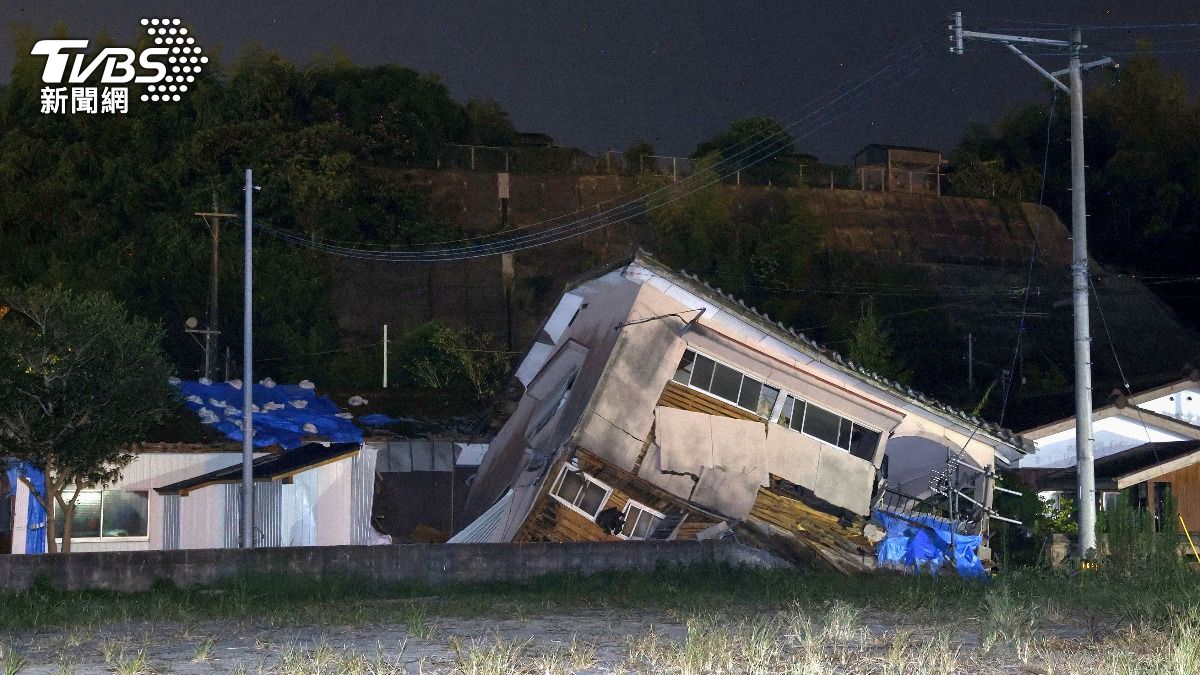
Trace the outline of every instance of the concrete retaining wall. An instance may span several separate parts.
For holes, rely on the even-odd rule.
[[[611,570],[649,570],[659,565],[729,564],[768,567],[787,565],[763,552],[728,541],[583,542],[556,544],[412,544],[385,546],[356,546],[113,552],[0,556],[0,588],[12,591],[30,588],[38,577],[44,574],[57,589],[68,590],[103,589],[125,591],[147,590],[156,580],[169,580],[179,587],[203,586],[232,577],[250,574],[295,574],[362,578],[367,581],[427,584],[523,580],[554,573],[590,574]]]

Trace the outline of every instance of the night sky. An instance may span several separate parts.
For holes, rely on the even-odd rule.
[[[106,31],[120,43],[132,44],[140,17],[178,16],[191,26],[198,41],[228,63],[249,43],[256,42],[301,63],[337,47],[363,65],[390,63],[440,74],[454,97],[482,96],[499,100],[521,130],[549,133],[559,143],[595,151],[626,148],[637,139],[649,140],[661,154],[689,154],[698,143],[744,115],[767,115],[786,123],[795,120],[813,98],[835,87],[856,82],[866,68],[912,40],[944,26],[949,10],[963,10],[968,28],[1017,27],[1014,20],[1092,25],[1200,22],[1200,1],[1064,2],[1009,0],[1002,2],[563,2],[363,2],[336,6],[329,2],[262,0],[239,2],[5,0],[0,6],[0,26],[21,22],[43,32],[61,20],[78,39]],[[994,122],[1007,105],[1051,98],[1042,77],[996,46],[969,46],[966,57],[947,54],[939,31],[935,52],[915,75],[796,144],[826,161],[844,162],[864,143],[880,142],[951,149],[968,121]],[[1144,35],[1174,47],[1200,50],[1200,29],[1085,33],[1090,57],[1132,49],[1131,41]],[[1194,86],[1200,78],[1200,51],[1162,55],[1165,64],[1189,72]],[[0,46],[0,72],[6,80],[13,61],[7,31]],[[1066,37],[1041,25],[1027,24],[1038,36]],[[1065,58],[1042,59],[1052,70],[1065,67]]]

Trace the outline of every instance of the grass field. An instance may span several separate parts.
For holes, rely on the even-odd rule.
[[[350,579],[319,581],[300,577],[244,578],[215,589],[184,590],[162,587],[145,593],[59,592],[46,588],[0,596],[0,665],[5,675],[20,673],[96,672],[395,673],[409,672],[508,673],[640,672],[683,673],[789,672],[794,673],[1200,673],[1200,579],[1180,569],[1130,575],[1103,570],[1064,572],[1024,570],[986,582],[889,575],[848,578],[830,574],[714,568],[664,569],[642,573],[546,577],[530,583],[428,588],[372,584]]]

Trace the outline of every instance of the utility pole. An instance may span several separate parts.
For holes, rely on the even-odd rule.
[[[1082,79],[1082,70],[1112,64],[1112,60],[1106,57],[1086,64],[1081,64],[1081,53],[1085,46],[1078,28],[1071,30],[1069,41],[963,30],[962,12],[955,12],[951,17],[951,53],[963,54],[964,38],[999,43],[1051,82],[1055,87],[1069,95],[1071,112],[1072,200],[1072,290],[1074,318],[1076,445],[1079,511],[1080,552],[1084,557],[1096,548],[1095,526],[1096,516],[1092,422],[1092,406],[1086,217]],[[1069,60],[1069,68],[1051,73],[1020,50],[1015,44],[1029,44],[1066,50]],[[1069,84],[1064,84],[1060,78],[1069,75]]]
[[[388,324],[383,324],[383,351],[382,384],[382,388],[388,388]]]
[[[253,367],[252,315],[253,256],[252,252],[253,230],[253,189],[252,169],[246,168],[244,194],[245,203],[244,264],[243,389],[243,441],[242,474],[241,545],[243,549],[253,548],[254,517],[253,470]]]
[[[217,201],[216,193],[214,191],[212,212],[198,212],[193,214],[202,218],[209,227],[211,236],[209,303],[208,317],[204,331],[196,331],[205,335],[204,350],[205,356],[203,373],[205,378],[213,380],[213,372],[217,367],[217,360],[219,352],[219,325],[218,302],[220,227],[222,218],[235,217],[233,213],[221,213]]]
[[[974,391],[974,359],[973,346],[974,342],[973,333],[968,333],[968,385],[970,391]]]

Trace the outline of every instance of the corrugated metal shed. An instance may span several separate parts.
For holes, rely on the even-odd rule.
[[[446,543],[495,543],[500,532],[507,521],[512,504],[514,492],[510,489],[488,510],[464,529],[450,539]]]

